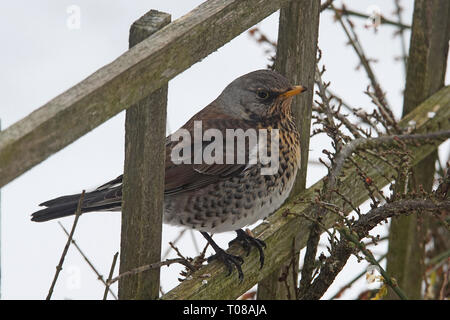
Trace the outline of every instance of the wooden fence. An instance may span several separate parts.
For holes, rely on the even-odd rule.
[[[120,112],[126,109],[126,148],[124,182],[124,212],[122,216],[121,271],[160,260],[161,224],[164,181],[164,154],[167,85],[168,81],[280,8],[278,53],[275,67],[293,82],[313,88],[315,59],[319,21],[320,0],[209,0],[176,21],[169,23],[171,16],[153,10],[133,24],[130,35],[130,49],[114,61],[95,72],[87,78],[0,133],[0,187],[4,185]],[[255,251],[245,259],[243,270],[245,274],[244,282],[240,284],[234,277],[226,277],[221,263],[213,263],[199,270],[193,277],[166,294],[163,299],[234,299],[259,282],[264,283],[262,287],[279,289],[260,291],[263,298],[287,298],[277,284],[280,269],[290,258],[293,246],[296,251],[304,247],[308,234],[309,222],[299,215],[310,213],[311,207],[297,199],[311,197],[322,181],[304,191],[309,138],[312,91],[308,95],[294,101],[294,111],[302,136],[302,169],[298,176],[295,189],[289,201],[263,224],[255,229],[254,233],[267,243],[266,264],[260,272],[258,265],[259,260]],[[413,119],[420,131],[449,128],[450,108],[450,88],[446,87],[432,96],[401,121],[404,127]],[[159,270],[124,278],[119,283],[119,297],[123,299],[149,299],[158,297]],[[359,205],[368,197],[354,173],[349,173],[344,180],[343,190]],[[360,163],[379,187],[386,183],[385,178],[392,169],[385,162]],[[414,148],[415,161],[419,161],[434,150],[433,146],[427,145]],[[325,219],[324,224],[330,227],[335,219],[331,216]],[[242,250],[232,247],[229,252],[242,255]],[[433,119],[426,116],[428,112],[435,112]],[[211,275],[205,284],[203,274]],[[335,198],[332,202],[339,204],[341,199]]]

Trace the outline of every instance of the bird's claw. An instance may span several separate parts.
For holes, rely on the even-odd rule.
[[[219,250],[217,253],[209,257],[207,261],[210,262],[214,260],[219,260],[223,262],[227,268],[228,272],[227,276],[231,275],[233,268],[233,266],[235,266],[238,273],[238,275],[240,282],[242,282],[244,277],[243,272],[241,266],[242,265],[244,261],[241,257],[226,253],[224,250]]]
[[[264,241],[253,237],[246,232],[242,230],[237,230],[237,237],[233,240],[229,242],[229,246],[230,246],[235,243],[239,243],[246,251],[248,257],[252,246],[257,248],[259,252],[260,258],[260,269],[263,267],[264,263],[265,256],[264,255],[263,248],[266,248],[266,245]]]

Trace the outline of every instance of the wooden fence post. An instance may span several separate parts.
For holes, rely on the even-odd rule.
[[[166,84],[156,91],[126,111],[125,131],[125,160],[123,186],[122,220],[120,262],[120,273],[143,265],[160,261],[161,257],[162,216],[163,212],[165,159],[166,111],[168,86]],[[125,277],[119,281],[119,299],[155,299],[159,298],[160,278],[159,268],[133,276]],[[129,43],[130,48],[143,40],[169,23],[171,19],[169,14],[151,10],[131,25]]]
[[[415,3],[408,61],[403,111],[403,115],[410,113],[421,103],[431,96],[444,86],[450,34],[450,4],[448,0],[416,0]],[[392,219],[389,236],[389,248],[387,258],[387,272],[397,279],[399,287],[403,290],[410,299],[421,299],[423,275],[425,271],[424,258],[424,238],[427,227],[426,219],[414,214],[407,216]],[[421,184],[428,193],[432,189],[437,151],[435,151],[413,168],[412,180],[409,187],[418,189]],[[395,293],[389,291],[388,298],[396,298]],[[397,188],[396,192],[402,192]]]
[[[305,190],[309,148],[311,113],[313,99],[314,81],[320,10],[320,0],[295,0],[280,9],[279,27],[275,69],[289,79],[292,84],[300,84],[307,87],[308,91],[297,97],[293,100],[292,108],[296,124],[301,136],[301,167],[298,173],[290,198]],[[295,299],[296,295],[294,290],[297,286],[297,274],[292,274],[293,269],[298,270],[298,253],[300,249],[296,244],[298,242],[293,239],[293,248],[294,256],[279,269],[258,283],[257,299]],[[288,286],[279,280],[283,273],[286,278]],[[296,268],[286,268],[286,266],[293,263]]]

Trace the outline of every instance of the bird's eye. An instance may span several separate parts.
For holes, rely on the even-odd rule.
[[[268,96],[270,96],[268,91],[262,90],[258,90],[256,93],[259,98],[262,99],[266,99],[270,97]]]

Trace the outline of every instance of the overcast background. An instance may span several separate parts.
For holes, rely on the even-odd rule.
[[[82,1],[50,0],[30,1],[19,0],[0,3],[0,34],[3,44],[0,54],[0,116],[3,130],[80,81],[127,50],[129,26],[151,8],[168,12],[174,21],[204,1],[198,0],[132,0],[86,0]],[[40,224],[29,221],[29,215],[38,209],[38,204],[50,198],[95,187],[122,173],[124,156],[124,112],[113,118],[5,186],[1,191],[1,294],[3,299],[44,299],[47,293],[67,237],[55,221]],[[265,68],[268,62],[264,49],[246,32],[169,82],[168,131],[172,132],[215,98],[227,84],[237,77],[253,70]],[[331,88],[355,107],[372,108],[370,101],[363,93],[368,84],[364,70],[355,71],[358,61],[355,54],[347,45],[344,33],[333,20],[330,11],[321,15],[319,43],[327,70],[324,79],[332,82]],[[365,19],[353,18],[368,56],[379,59],[374,68],[396,116],[401,114],[402,101],[401,92],[404,81],[403,65],[393,58],[401,54],[399,38],[393,38],[394,27],[381,26],[378,32],[364,28]],[[74,238],[100,272],[106,277],[114,254],[120,248],[120,213],[96,213],[81,216]],[[104,288],[76,250],[71,246],[53,296],[56,299],[101,299]],[[365,13],[375,4],[385,17],[393,17],[394,1],[389,0],[345,1],[349,8]],[[325,296],[329,298],[344,284],[368,266],[364,263],[357,263],[353,257]],[[180,266],[171,266],[162,268],[162,288],[165,293],[176,285]],[[259,23],[258,27],[272,39],[276,40],[278,28],[278,12]],[[196,256],[198,252],[192,240],[192,233],[186,232],[178,247],[186,256]],[[70,14],[66,9],[75,4],[81,11],[80,29],[70,29],[67,24]],[[163,235],[163,252],[182,229],[164,226]],[[319,179],[326,172],[316,164],[308,168],[308,186]],[[367,288],[367,283],[362,279],[344,294],[342,298],[355,298],[359,292]],[[317,159],[327,142],[319,138],[312,141],[310,158]],[[405,24],[412,21],[413,0],[403,0]],[[234,237],[234,232],[214,236],[223,247]],[[69,229],[73,222],[72,217],[60,220]],[[386,250],[386,244],[380,244],[373,252],[380,253]],[[440,154],[448,154],[449,143],[440,148]],[[201,236],[195,236],[201,249],[205,243]],[[385,226],[377,229],[381,235],[385,230]]]

